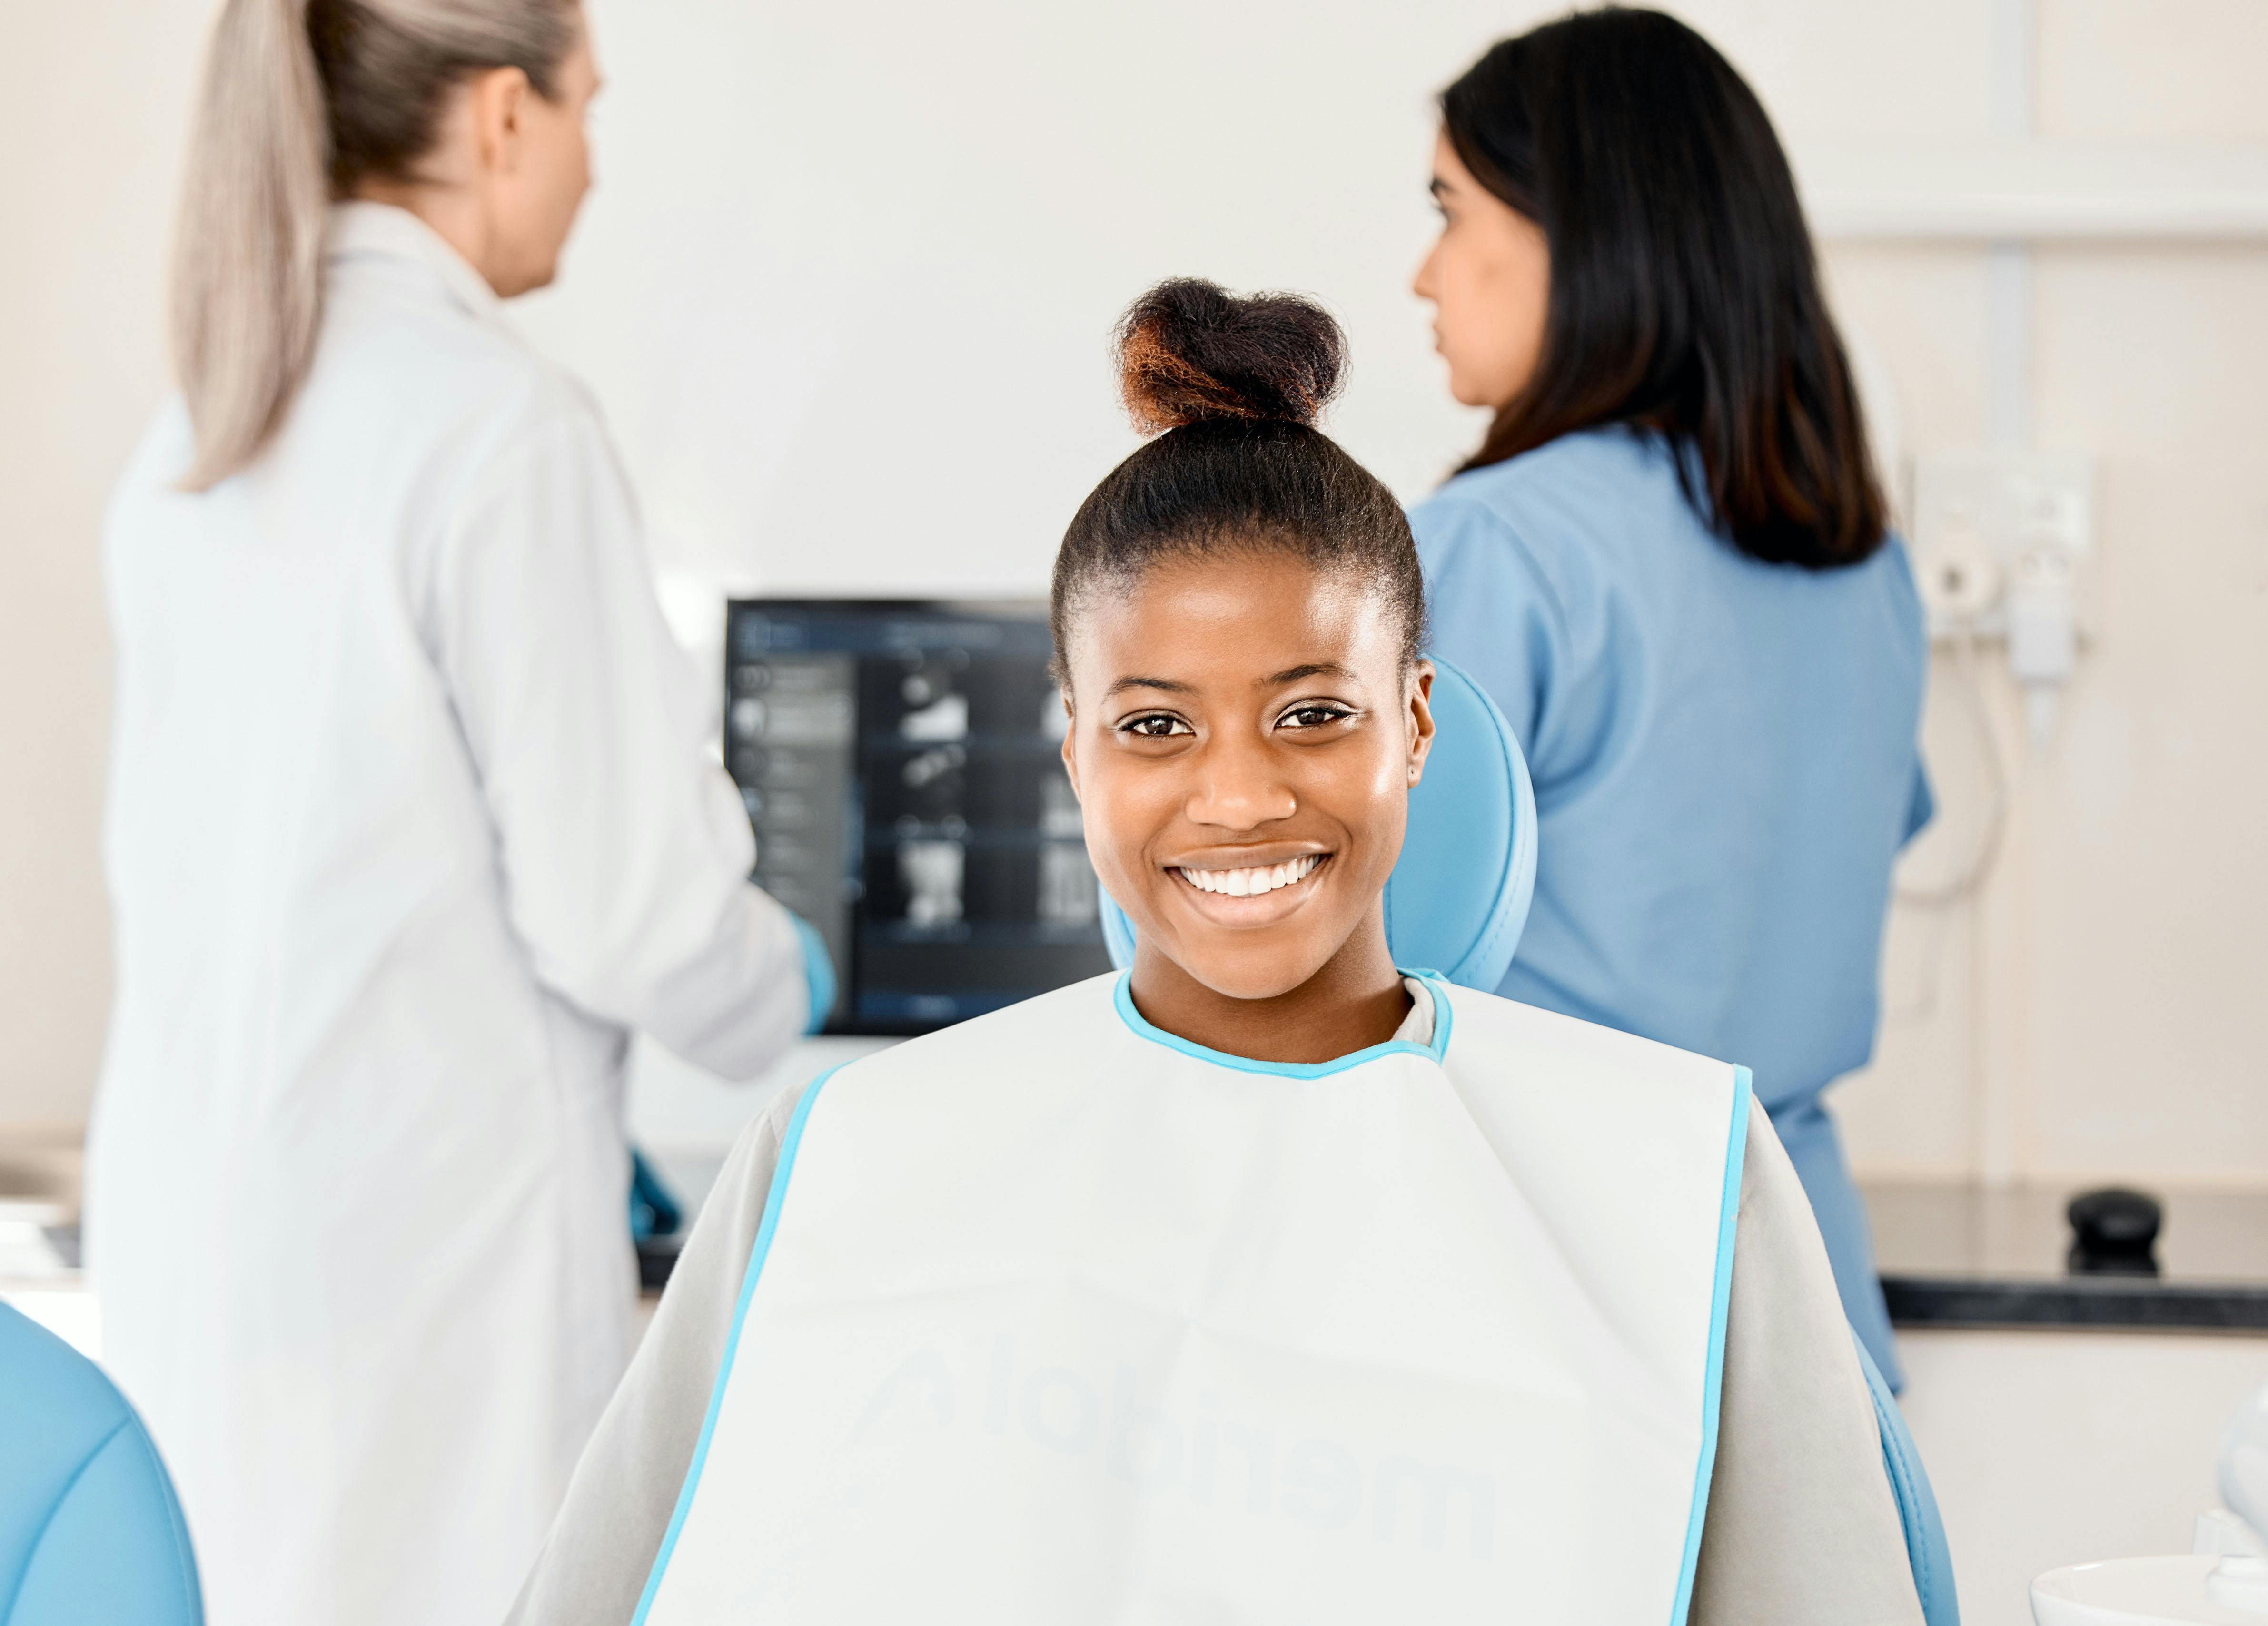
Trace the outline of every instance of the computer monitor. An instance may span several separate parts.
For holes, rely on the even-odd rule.
[[[755,881],[821,931],[834,956],[841,985],[827,1032],[902,1035],[930,1030],[1109,969],[1078,806],[1058,757],[1065,718],[1049,668],[1051,644],[1044,603],[761,599],[732,601],[726,627],[725,754],[756,835]]]

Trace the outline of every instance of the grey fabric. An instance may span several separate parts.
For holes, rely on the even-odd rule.
[[[1803,1188],[1765,1114],[1758,1107],[1749,1118],[1726,1337],[1719,1440],[1690,1620],[1710,1626],[1797,1626],[1805,1622],[1839,1626],[1919,1626],[1923,1619],[1867,1388],[1825,1248]]]
[[[1727,1328],[1719,1446],[1690,1621],[1700,1626],[1920,1626],[1921,1618],[1867,1394],[1821,1239],[1793,1170],[1760,1109],[1749,1117]],[[694,1227],[646,1337],[575,1473],[565,1502],[512,1614],[508,1626],[625,1626],[634,1614],[693,1455],[798,1088],[783,1093],[741,1137]],[[1432,1029],[1431,999],[1414,983],[1413,1011],[1395,1037],[1425,1044]]]
[[[777,1166],[785,1124],[803,1089],[784,1091],[741,1135],[704,1203],[644,1338],[571,1479],[566,1497],[508,1620],[512,1626],[627,1625],[634,1614],[689,1466],[724,1352],[745,1270]]]

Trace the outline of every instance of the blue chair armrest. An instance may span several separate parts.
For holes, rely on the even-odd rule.
[[[1873,1401],[1885,1468],[1899,1512],[1915,1585],[1927,1626],[1958,1626],[1959,1612],[1949,1549],[1934,1496],[1917,1449],[1889,1388],[1865,1346],[1854,1335],[1854,1343]]]

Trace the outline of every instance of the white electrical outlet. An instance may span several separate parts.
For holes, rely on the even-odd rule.
[[[2006,636],[2008,585],[2037,580],[2045,568],[2069,582],[2083,581],[2094,543],[2093,460],[2082,452],[1961,452],[1930,454],[1916,459],[1911,551],[1933,636],[1948,637],[1964,629],[1984,636]]]

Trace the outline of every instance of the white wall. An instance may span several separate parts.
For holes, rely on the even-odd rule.
[[[93,547],[103,495],[166,386],[160,303],[165,242],[206,7],[132,0],[0,0],[0,1124],[81,1121],[99,1055],[108,986],[107,929],[98,863],[98,828],[108,704],[108,652]]]
[[[2268,1183],[2268,1067],[2255,1041],[2267,969],[2268,719],[2268,463],[2258,448],[2268,423],[2268,251],[2256,245],[2051,246],[2036,255],[2031,412],[2039,444],[2096,454],[2101,619],[2049,749],[2028,747],[2006,681],[1989,684],[2000,747],[2015,771],[2008,840],[1982,901],[1951,914],[1902,909],[1893,918],[1886,979],[1889,1008],[1877,1065],[1837,1092],[1862,1174],[1926,1176],[1977,1169],[2055,1183],[2114,1176],[2210,1188]],[[2257,92],[2268,63],[2268,12],[2242,0],[2039,0],[2035,69],[2040,134],[2080,142],[2268,143],[2268,106]],[[1983,251],[1847,246],[1830,255],[1841,305],[1893,360],[1912,452],[1979,447],[1988,441]],[[1974,732],[1952,701],[1956,674],[1940,658],[1927,733],[1949,828],[1912,861],[1920,872],[1942,863],[1983,800]]]
[[[1432,92],[1485,43],[1548,9],[1527,4],[1162,0],[1145,4],[889,0],[858,11],[710,0],[590,0],[610,85],[598,117],[601,179],[557,290],[525,302],[522,325],[598,388],[641,487],[659,565],[718,581],[790,590],[1035,592],[1071,507],[1130,440],[1111,401],[1103,335],[1129,296],[1169,271],[1320,292],[1349,324],[1356,370],[1335,430],[1403,493],[1422,492],[1469,441],[1476,425],[1442,395],[1422,308],[1403,290],[1431,224],[1422,191]],[[1874,1173],[1958,1174],[2001,1146],[2003,1172],[2268,1184],[2268,1092],[2249,1023],[2268,963],[2257,920],[2268,896],[2268,521],[2257,381],[2268,373],[2268,254],[2256,248],[2052,249],[2038,265],[2034,416],[2041,440],[2099,454],[2107,616],[2048,751],[2022,750],[2004,684],[1992,695],[2021,784],[2004,862],[1977,909],[1895,923],[1881,1061],[1839,1093],[1859,1162]],[[95,849],[107,664],[93,561],[101,493],[165,386],[157,305],[173,185],[207,0],[7,0],[0,65],[1,254],[0,960],[0,1122],[83,1115],[108,989]],[[1992,15],[1984,0],[1715,0],[1679,7],[1751,73],[1793,145],[1873,137],[1969,138],[1992,128]],[[2268,15],[2252,0],[2037,0],[2039,120],[2051,136],[2268,141]],[[1985,276],[1974,248],[1835,245],[1826,255],[1839,306],[1889,364],[1910,451],[1984,444]],[[1929,725],[1949,827],[1977,805],[1973,747],[1940,693]]]

